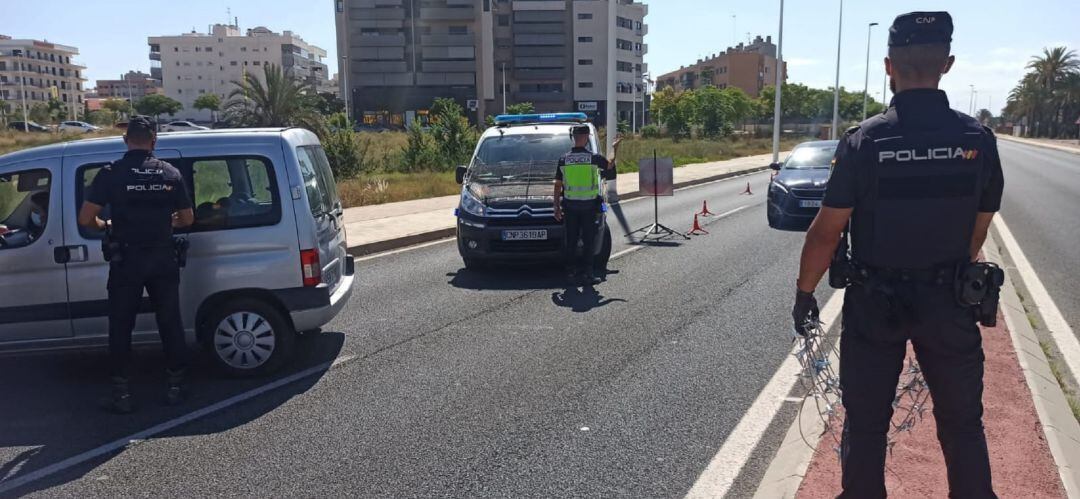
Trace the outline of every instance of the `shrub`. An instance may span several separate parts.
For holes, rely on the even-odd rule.
[[[359,140],[355,133],[347,129],[339,129],[329,133],[321,140],[334,175],[336,179],[345,179],[354,178],[369,170],[368,157],[368,151],[370,147],[370,142],[366,140]]]
[[[660,137],[661,132],[658,126],[652,124],[643,126],[640,130],[641,136],[644,138],[656,138]]]
[[[414,172],[433,169],[438,165],[439,156],[435,143],[421,127],[418,121],[414,121],[407,131],[407,143],[402,149],[400,171],[407,172]]]

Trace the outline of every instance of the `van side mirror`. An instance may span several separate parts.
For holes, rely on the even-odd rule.
[[[774,162],[769,165],[769,168],[773,170],[777,171],[781,170],[782,166],[782,163],[778,162]]]
[[[462,184],[467,171],[467,166],[463,165],[460,165],[456,167],[455,175],[455,179],[458,184]]]

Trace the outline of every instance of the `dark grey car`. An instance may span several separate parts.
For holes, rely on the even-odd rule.
[[[806,230],[820,209],[838,140],[802,142],[791,152],[784,162],[771,165],[778,173],[770,183],[767,198],[767,218],[770,227],[782,230]]]

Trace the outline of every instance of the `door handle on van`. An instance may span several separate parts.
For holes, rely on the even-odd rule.
[[[83,262],[87,261],[88,258],[87,245],[75,245],[73,246],[62,246],[54,248],[54,261],[59,264]]]

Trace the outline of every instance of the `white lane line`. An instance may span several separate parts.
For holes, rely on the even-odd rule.
[[[1075,380],[1080,378],[1080,342],[1054,302],[1003,219],[999,214],[994,220],[1002,241],[1011,257],[1049,332],[1061,353],[1061,358],[1065,361]]]
[[[633,246],[623,250],[611,255],[610,260],[614,260],[634,252],[645,248],[645,246]]]
[[[0,495],[32,482],[60,472],[96,458],[122,449],[133,443],[142,441],[182,425],[248,400],[268,392],[300,380],[326,371],[333,366],[352,360],[356,356],[346,356],[331,362],[326,362],[309,368],[194,411],[92,449],[42,468],[11,479],[0,481]]]
[[[356,262],[366,261],[411,251],[449,242],[457,240],[455,237],[449,237],[443,239],[427,242],[401,248],[378,253],[353,259]]]
[[[685,498],[719,498],[726,495],[770,424],[785,402],[785,399],[796,382],[800,366],[793,354],[798,345],[795,345],[776,372],[735,427],[687,494]],[[820,316],[827,325],[835,324],[842,308],[844,290],[837,290],[830,298],[821,312]]]

